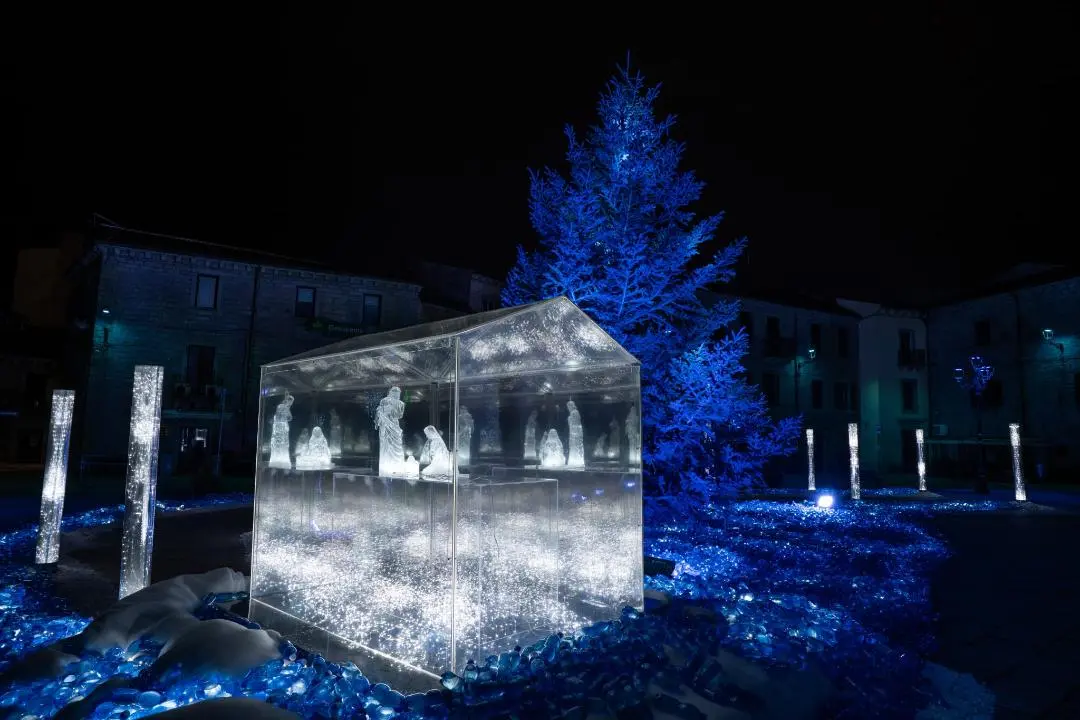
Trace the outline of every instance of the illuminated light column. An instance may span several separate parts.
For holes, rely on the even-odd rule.
[[[916,438],[917,454],[918,489],[921,493],[927,491],[926,476],[925,449],[924,431],[921,427],[915,430]]]
[[[1014,423],[1009,425],[1009,431],[1012,454],[1013,473],[1014,477],[1015,499],[1018,502],[1027,502],[1026,486],[1023,475],[1021,448],[1020,428],[1019,424]]]
[[[808,491],[816,491],[815,461],[814,463],[814,430],[811,428],[807,428],[806,433],[808,468]]]
[[[73,390],[56,389],[53,393],[48,444],[49,453],[45,466],[35,561],[40,564],[57,563],[59,556],[59,534],[63,513],[71,427],[75,394]]]
[[[120,599],[149,585],[151,568],[156,499],[156,490],[163,370],[162,366],[135,366],[126,483],[126,504],[121,552]]]
[[[852,500],[859,500],[861,497],[861,487],[859,469],[859,448],[858,423],[848,423],[848,435],[850,455],[850,474],[851,496]]]

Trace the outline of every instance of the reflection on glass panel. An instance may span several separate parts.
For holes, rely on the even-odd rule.
[[[297,637],[332,657],[347,657],[358,649],[383,655],[431,675],[561,632],[615,617],[624,606],[642,607],[639,376],[637,362],[564,298],[354,340],[263,367],[251,606],[252,618]]]

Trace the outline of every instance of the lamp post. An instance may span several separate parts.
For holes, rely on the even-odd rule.
[[[804,365],[814,362],[816,358],[816,347],[812,345],[807,348],[807,360],[801,360],[798,356],[794,360],[794,384],[795,406],[797,413],[800,408],[800,384],[799,380],[801,375],[801,370]]]
[[[986,474],[982,442],[983,438],[983,394],[994,374],[994,368],[980,356],[974,355],[969,358],[968,367],[961,366],[954,369],[954,379],[960,387],[975,393],[976,401],[976,417],[977,463],[976,492],[985,494],[989,492]]]

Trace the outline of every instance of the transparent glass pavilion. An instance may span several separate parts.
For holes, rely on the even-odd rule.
[[[376,654],[430,676],[462,668],[467,662],[617,615],[624,606],[643,606],[639,363],[566,298],[556,299],[356,338],[263,366],[251,578],[251,618],[333,659]]]

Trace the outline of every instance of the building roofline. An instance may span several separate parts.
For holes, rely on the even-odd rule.
[[[1080,264],[1076,263],[1052,265],[1042,272],[1037,272],[1024,276],[991,282],[978,289],[954,294],[927,304],[923,310],[933,310],[943,308],[971,301],[1054,283],[1080,278]]]
[[[270,252],[232,246],[162,233],[126,228],[95,214],[94,227],[110,233],[122,234],[122,237],[107,236],[103,237],[94,236],[90,238],[92,246],[108,245],[140,250],[178,255],[184,255],[235,262],[243,264],[288,270],[304,270],[342,277],[356,278],[413,288],[419,292],[423,287],[414,282],[392,278],[380,277],[340,270],[331,265]]]

